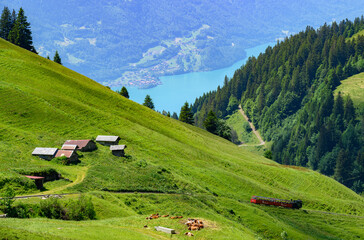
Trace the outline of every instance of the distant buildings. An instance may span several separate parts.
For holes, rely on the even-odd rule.
[[[115,156],[124,157],[125,155],[124,150],[126,147],[126,145],[112,145],[110,146],[110,150],[111,150],[113,155]]]
[[[76,150],[79,150],[83,152],[87,152],[92,151],[97,149],[96,143],[94,141],[90,140],[67,140],[64,144],[63,146],[71,145],[75,145],[77,146]],[[63,147],[62,148],[63,150]]]
[[[54,158],[58,150],[57,148],[47,148],[37,147],[37,149],[36,147],[32,153],[33,156],[37,156],[41,158],[49,161]]]
[[[102,145],[109,146],[114,145],[118,145],[120,138],[119,136],[111,136],[99,135],[98,137],[97,135],[96,142],[97,142]]]

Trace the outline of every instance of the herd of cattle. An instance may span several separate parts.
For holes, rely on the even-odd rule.
[[[201,229],[204,228],[204,222],[198,219],[194,219],[188,218],[187,222],[185,222],[185,224],[188,228],[188,230],[192,231],[196,231]],[[164,218],[168,217],[171,219],[180,219],[184,217],[182,216],[173,216],[169,217],[169,215],[159,215],[159,213],[155,213],[157,214],[153,214],[145,218],[148,220],[156,219],[160,218]],[[186,232],[185,235],[190,236],[195,236],[190,232]],[[147,225],[146,225],[143,227],[147,227]]]

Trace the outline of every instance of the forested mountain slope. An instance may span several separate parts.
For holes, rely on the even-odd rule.
[[[54,193],[67,192],[75,193],[82,192],[93,198],[98,220],[78,222],[39,218],[25,219],[0,219],[0,236],[5,238],[60,239],[165,239],[170,237],[153,229],[156,225],[174,227],[179,233],[172,238],[185,239],[183,234],[186,230],[185,222],[168,218],[146,221],[145,217],[153,213],[177,215],[203,219],[207,227],[194,233],[196,239],[254,239],[259,238],[280,239],[283,232],[292,239],[351,239],[364,237],[362,230],[364,201],[361,196],[330,178],[308,169],[285,166],[246,151],[225,140],[196,127],[174,120],[133,102],[97,83],[60,65],[4,41],[0,41],[0,194],[8,186],[12,187],[20,194],[40,193],[33,182],[22,175],[49,171],[53,169],[69,180],[61,180],[45,183],[45,191]],[[121,136],[120,144],[127,144],[126,158],[114,157],[107,146],[98,145],[97,151],[82,154],[81,163],[74,165],[62,165],[54,161],[45,161],[30,155],[35,147],[61,147],[66,139],[92,139],[100,134]],[[260,206],[249,204],[251,195],[258,195],[292,199],[303,199],[305,211]],[[25,199],[25,203],[33,204],[45,200]]]
[[[358,192],[364,191],[363,119],[364,109],[355,107],[348,91],[344,96],[338,92],[334,95],[334,90],[340,85],[340,81],[364,71],[364,36],[358,33],[364,29],[364,20],[362,16],[353,22],[347,20],[323,26],[316,30],[307,26],[305,30],[280,42],[274,47],[268,47],[265,53],[256,58],[250,58],[246,64],[236,71],[232,79],[226,79],[224,86],[197,99],[193,107],[197,124],[201,126],[208,112],[213,109],[221,118],[228,114],[229,99],[237,98],[241,103],[243,108],[267,141],[273,141],[272,149],[273,159],[279,163],[309,167],[332,177]]]
[[[235,62],[244,58],[244,49],[272,41],[298,31],[307,25],[318,26],[323,22],[346,17],[352,19],[362,13],[362,0],[337,0],[333,1],[313,0],[300,1],[248,0],[213,1],[205,0],[186,1],[154,0],[101,0],[46,0],[0,0],[0,9],[6,6],[17,11],[21,6],[29,18],[32,28],[36,50],[44,57],[53,55],[58,50],[65,66],[110,86],[126,85],[130,83],[140,87],[151,87],[161,83],[158,79],[160,75],[215,69],[231,65]]]

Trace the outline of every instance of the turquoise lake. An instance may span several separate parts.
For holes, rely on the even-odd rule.
[[[264,51],[269,46],[274,46],[276,43],[269,43],[261,45],[252,48],[246,49],[247,57],[237,62],[229,67],[212,71],[202,72],[196,72],[178,75],[174,75],[161,77],[162,85],[149,89],[142,89],[127,87],[129,93],[130,99],[139,103],[142,104],[146,95],[149,94],[154,102],[155,110],[161,111],[163,110],[170,111],[171,113],[175,112],[179,114],[181,107],[186,101],[191,104],[194,103],[195,99],[200,96],[209,91],[216,90],[219,85],[222,86],[226,74],[230,79],[236,70],[242,66],[250,56],[257,56]]]

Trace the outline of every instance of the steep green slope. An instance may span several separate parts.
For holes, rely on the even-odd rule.
[[[361,74],[358,74],[341,81],[341,85],[335,90],[335,93],[341,92],[344,96],[350,95],[350,96],[353,101],[354,105],[360,109],[364,109],[364,73],[359,73]]]
[[[109,89],[87,78],[50,61],[12,45],[0,39],[0,188],[11,184],[19,193],[36,193],[34,184],[17,172],[53,168],[75,182],[60,181],[46,184],[47,192],[88,192],[95,204],[99,221],[67,222],[44,219],[0,219],[0,235],[10,238],[30,236],[34,238],[115,239],[119,238],[148,239],[162,239],[170,238],[162,233],[156,233],[152,227],[158,225],[174,227],[180,232],[174,237],[183,239],[186,228],[180,220],[163,219],[147,222],[145,216],[156,212],[204,219],[207,224],[206,228],[196,233],[196,239],[253,239],[259,237],[280,240],[282,231],[286,231],[289,237],[296,239],[351,239],[364,236],[358,229],[363,224],[364,208],[364,199],[339,183],[316,172],[302,168],[281,165],[244,150],[227,141],[198,128],[171,119],[122,97]],[[127,158],[118,158],[112,155],[107,147],[98,145],[98,150],[91,153],[84,153],[80,164],[67,166],[41,160],[30,155],[34,147],[60,147],[65,140],[92,138],[100,134],[120,135],[122,144],[127,144]],[[303,199],[305,212],[250,205],[249,200],[252,194],[282,198]],[[110,193],[127,191],[145,193]],[[328,211],[333,215],[316,211]],[[146,223],[150,228],[142,228]]]

